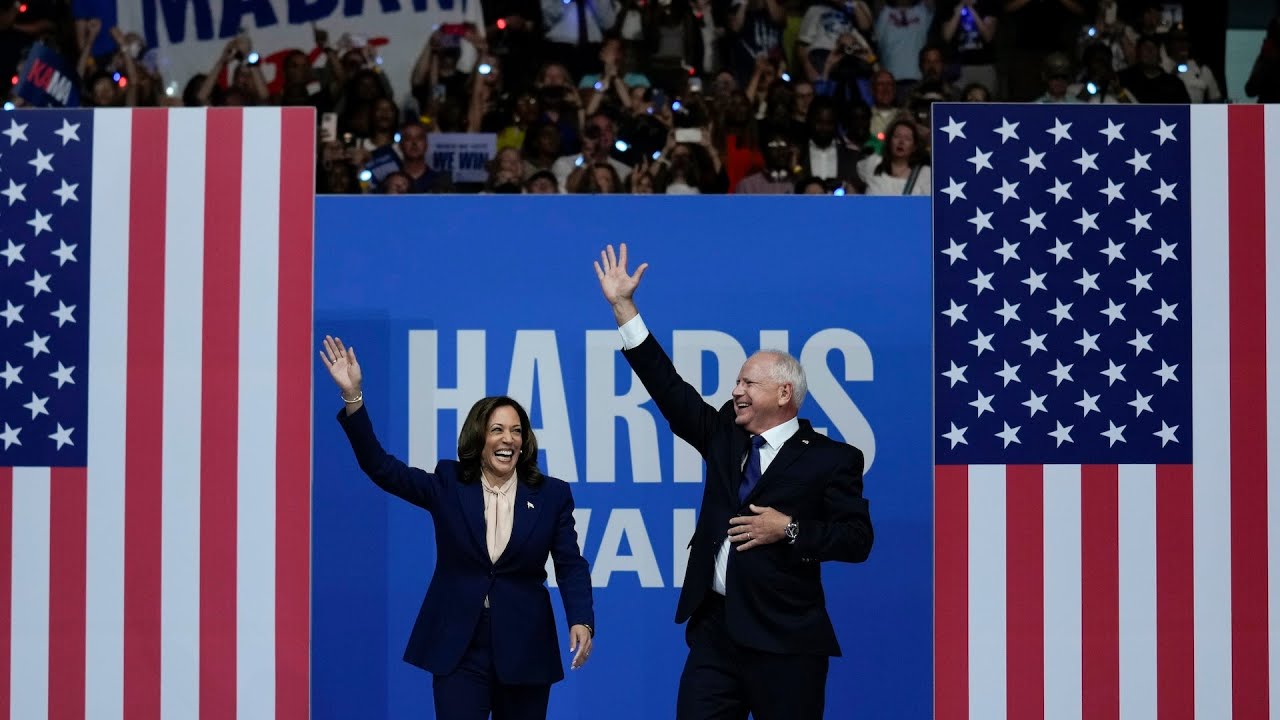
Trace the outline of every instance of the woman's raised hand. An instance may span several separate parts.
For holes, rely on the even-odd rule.
[[[341,339],[326,335],[323,342],[324,348],[320,353],[320,357],[346,400],[353,400],[360,396],[362,385],[362,373],[356,357],[354,347],[349,348],[345,347]]]

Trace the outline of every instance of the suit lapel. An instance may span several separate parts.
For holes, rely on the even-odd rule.
[[[730,505],[736,507],[738,503],[738,495],[742,472],[742,464],[750,444],[749,434],[740,428],[735,426],[731,434],[731,441],[728,445],[727,456],[724,460],[725,473],[723,479],[723,483],[730,499]]]
[[[479,553],[486,563],[490,562],[485,532],[486,528],[484,513],[484,506],[483,489],[480,480],[474,482],[461,484],[460,494],[463,514]]]
[[[516,496],[513,511],[513,525],[510,538],[498,562],[509,560],[523,543],[533,528],[537,523],[541,509],[540,495],[538,490],[530,487],[517,479]]]
[[[810,439],[814,433],[810,423],[806,420],[800,420],[800,428],[782,447],[747,498],[747,504],[751,503],[765,485],[786,472],[787,468],[799,458],[809,447]]]

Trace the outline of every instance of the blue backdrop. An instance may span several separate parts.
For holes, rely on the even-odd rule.
[[[626,366],[610,310],[601,297],[591,263],[605,243],[628,242],[634,263],[651,263],[636,299],[646,322],[686,376],[716,403],[724,401],[743,358],[761,347],[785,347],[806,363],[812,392],[801,416],[866,451],[870,464],[864,483],[878,537],[868,563],[823,565],[828,604],[845,654],[830,665],[828,717],[928,718],[931,704],[930,205],[922,198],[547,198],[505,197],[319,198],[316,228],[316,335],[337,334],[356,348],[366,376],[363,394],[387,450],[417,465],[433,467],[437,457],[454,457],[460,415],[483,394],[510,393],[530,407],[545,471],[573,482],[580,538],[593,569],[598,635],[591,662],[552,688],[551,718],[660,718],[673,716],[676,685],[686,652],[682,628],[672,621],[700,492],[701,463],[682,442],[680,448]],[[314,718],[431,718],[430,676],[399,659],[435,561],[429,515],[383,494],[359,472],[334,417],[343,404],[317,361],[315,399],[312,697]],[[562,609],[555,597],[561,636],[567,648]]]

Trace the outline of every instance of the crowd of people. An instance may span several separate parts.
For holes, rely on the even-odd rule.
[[[318,108],[317,191],[339,193],[929,194],[931,104],[940,101],[1025,101],[1083,103],[1223,102],[1221,72],[1197,60],[1179,3],[1150,0],[485,0],[483,25],[461,24],[424,28],[425,42],[408,78],[387,77],[373,49],[315,31],[316,50],[300,48],[287,55],[276,91],[270,90],[247,34],[231,39],[206,73],[166,86],[138,34],[110,28],[115,50],[97,57],[91,51],[103,27],[96,18],[71,19],[70,8],[37,21],[16,6],[0,15],[1,63],[20,64],[22,48],[39,38],[78,60],[83,105],[309,105]],[[450,172],[431,168],[429,149],[433,133],[493,133],[496,149],[483,182],[456,182]],[[1280,35],[1273,20],[1247,90],[1261,99],[1280,97]]]

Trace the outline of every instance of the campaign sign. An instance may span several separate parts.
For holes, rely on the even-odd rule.
[[[428,164],[435,170],[441,172],[450,172],[454,183],[484,183],[488,176],[488,164],[496,153],[496,135],[492,133],[434,133],[429,136]]]
[[[32,106],[43,107],[79,107],[78,78],[74,70],[59,53],[38,41],[31,47],[26,60],[20,71],[16,94]]]

